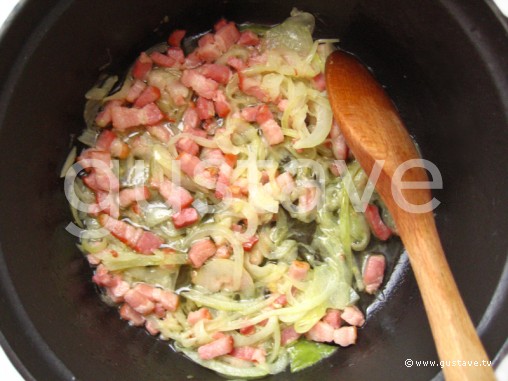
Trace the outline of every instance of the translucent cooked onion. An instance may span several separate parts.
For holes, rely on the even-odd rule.
[[[295,142],[294,147],[296,149],[308,148],[317,146],[323,143],[326,139],[330,133],[333,119],[333,115],[329,103],[323,99],[318,99],[314,104],[316,111],[316,124],[311,133],[306,137],[301,138]]]

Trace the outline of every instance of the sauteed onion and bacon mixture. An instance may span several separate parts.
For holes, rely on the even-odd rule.
[[[199,364],[231,377],[258,377],[283,371],[288,365],[296,372],[357,341],[357,327],[364,325],[364,314],[356,305],[361,293],[375,294],[384,280],[385,256],[368,250],[369,241],[387,241],[396,229],[375,192],[364,212],[358,212],[351,192],[364,193],[368,178],[350,153],[330,110],[323,74],[326,59],[337,40],[312,39],[314,16],[295,10],[287,20],[276,26],[240,25],[221,19],[210,32],[187,38],[185,30],[175,30],[165,43],[141,53],[124,79],[113,76],[105,78],[87,93],[85,116],[88,126],[79,139],[86,147],[77,156],[74,148],[64,169],[77,168],[70,204],[77,224],[82,228],[79,247],[95,269],[93,281],[103,292],[104,299],[119,309],[120,317],[135,326],[144,326],[150,334],[174,341],[174,347]]]

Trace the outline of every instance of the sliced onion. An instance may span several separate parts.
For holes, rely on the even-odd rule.
[[[324,99],[314,103],[316,110],[316,124],[313,130],[309,136],[303,138],[298,140],[294,145],[295,149],[309,148],[314,147],[323,143],[326,139],[330,133],[333,119],[333,115],[329,103]]]

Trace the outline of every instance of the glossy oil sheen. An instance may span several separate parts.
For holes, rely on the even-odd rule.
[[[58,174],[69,149],[70,136],[82,130],[83,95],[94,83],[101,67],[110,62],[107,72],[118,73],[143,49],[164,39],[172,28],[185,28],[192,34],[207,30],[221,15],[241,23],[247,21],[269,24],[282,21],[294,6],[317,15],[317,37],[340,37],[340,46],[361,58],[374,72],[396,104],[408,129],[420,144],[424,156],[440,168],[445,189],[434,192],[442,204],[437,210],[437,221],[447,257],[474,323],[482,322],[481,336],[491,357],[496,356],[508,334],[505,318],[508,312],[506,288],[499,290],[487,316],[483,316],[499,283],[505,265],[508,246],[508,186],[506,148],[508,144],[508,42],[506,29],[487,4],[479,1],[406,1],[402,0],[282,1],[241,0],[217,1],[98,1],[61,1],[39,0],[26,2],[0,42],[0,328],[5,346],[27,379],[45,380],[122,381],[183,381],[191,374],[195,380],[213,380],[222,378],[174,353],[165,342],[158,341],[118,319],[117,312],[100,301],[90,280],[91,271],[75,246],[75,239],[63,230],[71,218]],[[269,378],[273,380],[426,380],[435,377],[437,368],[405,368],[404,359],[425,360],[437,359],[421,300],[405,256],[401,259],[385,292],[370,310],[367,325],[360,331],[358,344],[334,355],[317,366],[294,375],[282,374]],[[166,14],[170,23],[159,24]]]

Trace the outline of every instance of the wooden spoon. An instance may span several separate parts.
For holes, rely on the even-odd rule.
[[[418,159],[419,155],[392,102],[368,70],[354,56],[337,50],[328,59],[325,72],[327,89],[333,112],[348,145],[361,166],[370,174],[376,160],[386,160],[375,187],[393,217],[401,238],[409,255],[410,261],[418,283],[440,359],[444,361],[478,361],[481,366],[446,366],[442,369],[447,380],[461,380],[482,381],[495,379],[488,357],[470,319],[453,278],[439,239],[432,211],[417,213],[405,210],[397,204],[396,198],[402,196],[408,203],[421,206],[429,202],[432,198],[429,187],[425,189],[405,189],[400,181],[393,181],[395,172],[399,165],[411,159]],[[403,181],[428,181],[426,171],[419,166],[406,171],[403,177]]]

